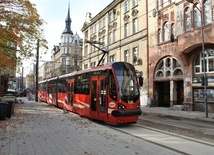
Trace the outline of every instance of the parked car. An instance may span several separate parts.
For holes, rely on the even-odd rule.
[[[18,92],[17,90],[12,89],[8,89],[6,94],[13,94],[11,95],[17,96]]]

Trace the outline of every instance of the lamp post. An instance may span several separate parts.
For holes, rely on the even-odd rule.
[[[204,4],[203,0],[202,1],[202,10],[200,10],[197,6],[193,1],[194,0],[185,0],[188,2],[193,4],[197,9],[200,12],[201,16],[201,36],[202,44],[203,60],[203,69],[204,73],[203,71],[204,76],[203,74],[204,90],[204,98],[205,114],[208,119],[208,115],[207,100],[207,95],[206,90],[207,92],[207,87],[208,81],[207,83],[206,68],[206,61],[205,56],[204,41],[204,13],[203,15]]]

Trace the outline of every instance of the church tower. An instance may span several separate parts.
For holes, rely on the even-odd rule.
[[[71,30],[71,23],[72,21],[70,17],[70,8],[69,6],[68,11],[67,17],[65,21],[66,25],[65,30],[64,29],[63,34],[71,34],[73,37],[73,32]]]
[[[53,52],[54,52],[52,58],[54,62],[55,74],[57,76],[69,73],[75,70],[79,70],[81,69],[81,65],[79,61],[79,58],[81,58],[82,52],[82,40],[77,33],[74,35],[72,30],[71,29],[71,23],[72,21],[70,15],[70,5],[69,5],[66,19],[65,20],[65,28],[61,36],[61,43],[57,46],[54,47]]]

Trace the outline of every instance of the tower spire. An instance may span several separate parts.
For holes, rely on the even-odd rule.
[[[70,16],[70,1],[69,3],[67,16],[65,20],[65,25],[66,23],[65,27],[65,31],[64,29],[63,34],[66,34],[64,33],[69,34],[73,35],[73,32],[71,30],[71,21],[72,23]]]

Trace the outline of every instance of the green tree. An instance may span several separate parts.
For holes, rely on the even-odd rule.
[[[44,37],[43,34],[44,29],[43,26],[45,22],[40,16],[37,11],[35,4],[33,4],[28,0],[0,0],[0,61],[0,70],[2,70],[5,66],[9,67],[14,68],[17,62],[19,62],[24,59],[30,58],[30,57],[34,56],[33,50],[34,52],[36,48],[36,43],[39,38],[40,42],[40,46],[47,49],[47,42]]]

